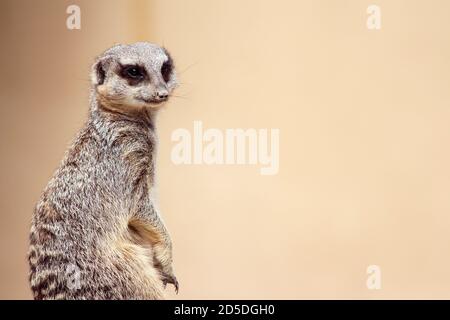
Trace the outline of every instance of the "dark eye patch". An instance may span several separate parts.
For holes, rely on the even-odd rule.
[[[131,85],[135,85],[148,78],[147,73],[144,67],[137,65],[125,65],[120,67],[120,69],[119,73],[121,77],[128,80],[128,81]]]
[[[170,59],[169,61],[164,62],[161,68],[161,74],[165,82],[167,82],[171,79],[170,78],[172,71],[173,67],[171,61],[170,63]]]
[[[164,62],[161,68],[161,74],[165,82],[168,82],[170,79],[174,67],[172,58],[169,53],[166,49],[163,49],[165,53],[168,58],[168,60]]]

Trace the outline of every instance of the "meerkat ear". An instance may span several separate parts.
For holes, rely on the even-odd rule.
[[[101,85],[103,84],[106,77],[106,74],[109,67],[111,61],[111,57],[102,57],[96,61],[92,67],[91,74],[91,80],[94,85]]]

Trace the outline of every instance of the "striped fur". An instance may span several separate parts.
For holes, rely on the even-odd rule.
[[[114,95],[114,82],[120,89],[120,97],[136,93],[136,88],[127,89],[117,74],[108,69],[103,71],[106,78],[100,84],[94,73],[89,117],[65,156],[60,166],[46,187],[34,211],[30,235],[30,247],[28,257],[30,269],[30,284],[35,299],[164,299],[163,285],[168,282],[178,285],[171,266],[172,258],[170,237],[157,211],[151,191],[154,186],[157,139],[155,128],[155,119],[157,108],[151,105],[132,104],[132,108],[122,100],[119,104]],[[168,59],[166,51],[154,45],[141,43],[108,50],[97,59],[96,66],[108,56],[109,62],[108,67],[113,68],[124,59],[135,59],[137,64],[146,65],[153,82],[162,76],[152,76],[155,66]],[[166,83],[167,89],[173,90],[175,83],[173,78],[171,83]],[[94,66],[93,73],[98,72],[98,67]]]

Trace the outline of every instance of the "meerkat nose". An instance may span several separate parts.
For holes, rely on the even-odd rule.
[[[158,100],[166,100],[168,97],[168,91],[164,89],[160,90],[159,89],[156,93],[156,96]]]

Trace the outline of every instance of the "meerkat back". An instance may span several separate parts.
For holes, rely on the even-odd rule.
[[[129,45],[117,45],[107,50],[97,58],[92,68],[91,78],[92,82],[89,117],[65,156],[60,166],[44,190],[33,214],[30,236],[30,248],[28,257],[30,268],[30,285],[35,299],[164,299],[163,289],[167,283],[172,283],[178,292],[178,282],[172,269],[172,245],[170,237],[157,209],[151,191],[154,186],[155,159],[157,143],[155,128],[156,114],[166,103],[177,84],[173,63],[168,51],[154,44],[141,42]]]

